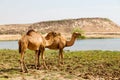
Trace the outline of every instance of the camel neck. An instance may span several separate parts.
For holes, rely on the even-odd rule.
[[[72,39],[71,37],[70,41],[66,41],[66,47],[72,46],[74,43],[76,39],[72,34]]]
[[[52,38],[48,40],[45,39],[46,45],[46,47],[50,46],[53,42],[53,39]]]

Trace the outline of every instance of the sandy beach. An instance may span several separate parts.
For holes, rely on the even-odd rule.
[[[83,35],[87,38],[120,38],[120,35],[118,34],[85,34]],[[4,35],[0,35],[0,40],[18,40],[22,37],[21,36],[20,34],[12,35],[14,34],[8,34],[6,35],[5,33]],[[69,39],[71,38],[71,34],[63,34],[61,35]],[[45,36],[47,34],[42,35]]]
[[[21,37],[22,36],[18,34],[14,35],[10,34],[11,35],[7,34],[9,35],[0,35],[0,40],[19,40]]]

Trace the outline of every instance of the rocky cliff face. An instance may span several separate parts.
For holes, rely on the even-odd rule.
[[[101,33],[106,32],[104,33],[120,32],[120,27],[116,24],[110,20],[106,18],[80,18],[78,19],[68,19],[64,20],[50,21],[39,22],[32,24],[20,24],[4,25],[0,25],[0,34],[21,34],[25,33],[30,29],[35,29],[40,32],[43,33],[45,33],[51,31],[58,31],[64,33],[71,33],[73,29],[77,27],[78,28],[79,28],[85,32],[88,33]]]

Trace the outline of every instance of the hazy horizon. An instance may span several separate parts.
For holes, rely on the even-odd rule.
[[[84,18],[95,18],[93,17],[107,18],[111,20],[117,24],[120,25],[120,15],[119,17],[120,11],[120,0],[86,0],[49,0],[51,1],[45,0],[11,0],[0,0],[0,25],[5,24],[24,24],[37,22],[53,20],[71,19]]]

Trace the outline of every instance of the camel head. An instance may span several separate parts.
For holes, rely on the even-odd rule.
[[[57,36],[60,36],[61,34],[53,31],[51,32],[49,32],[45,37],[46,40],[48,40]]]
[[[74,32],[73,35],[73,37],[77,38],[77,37],[81,36],[81,33],[77,32]]]

